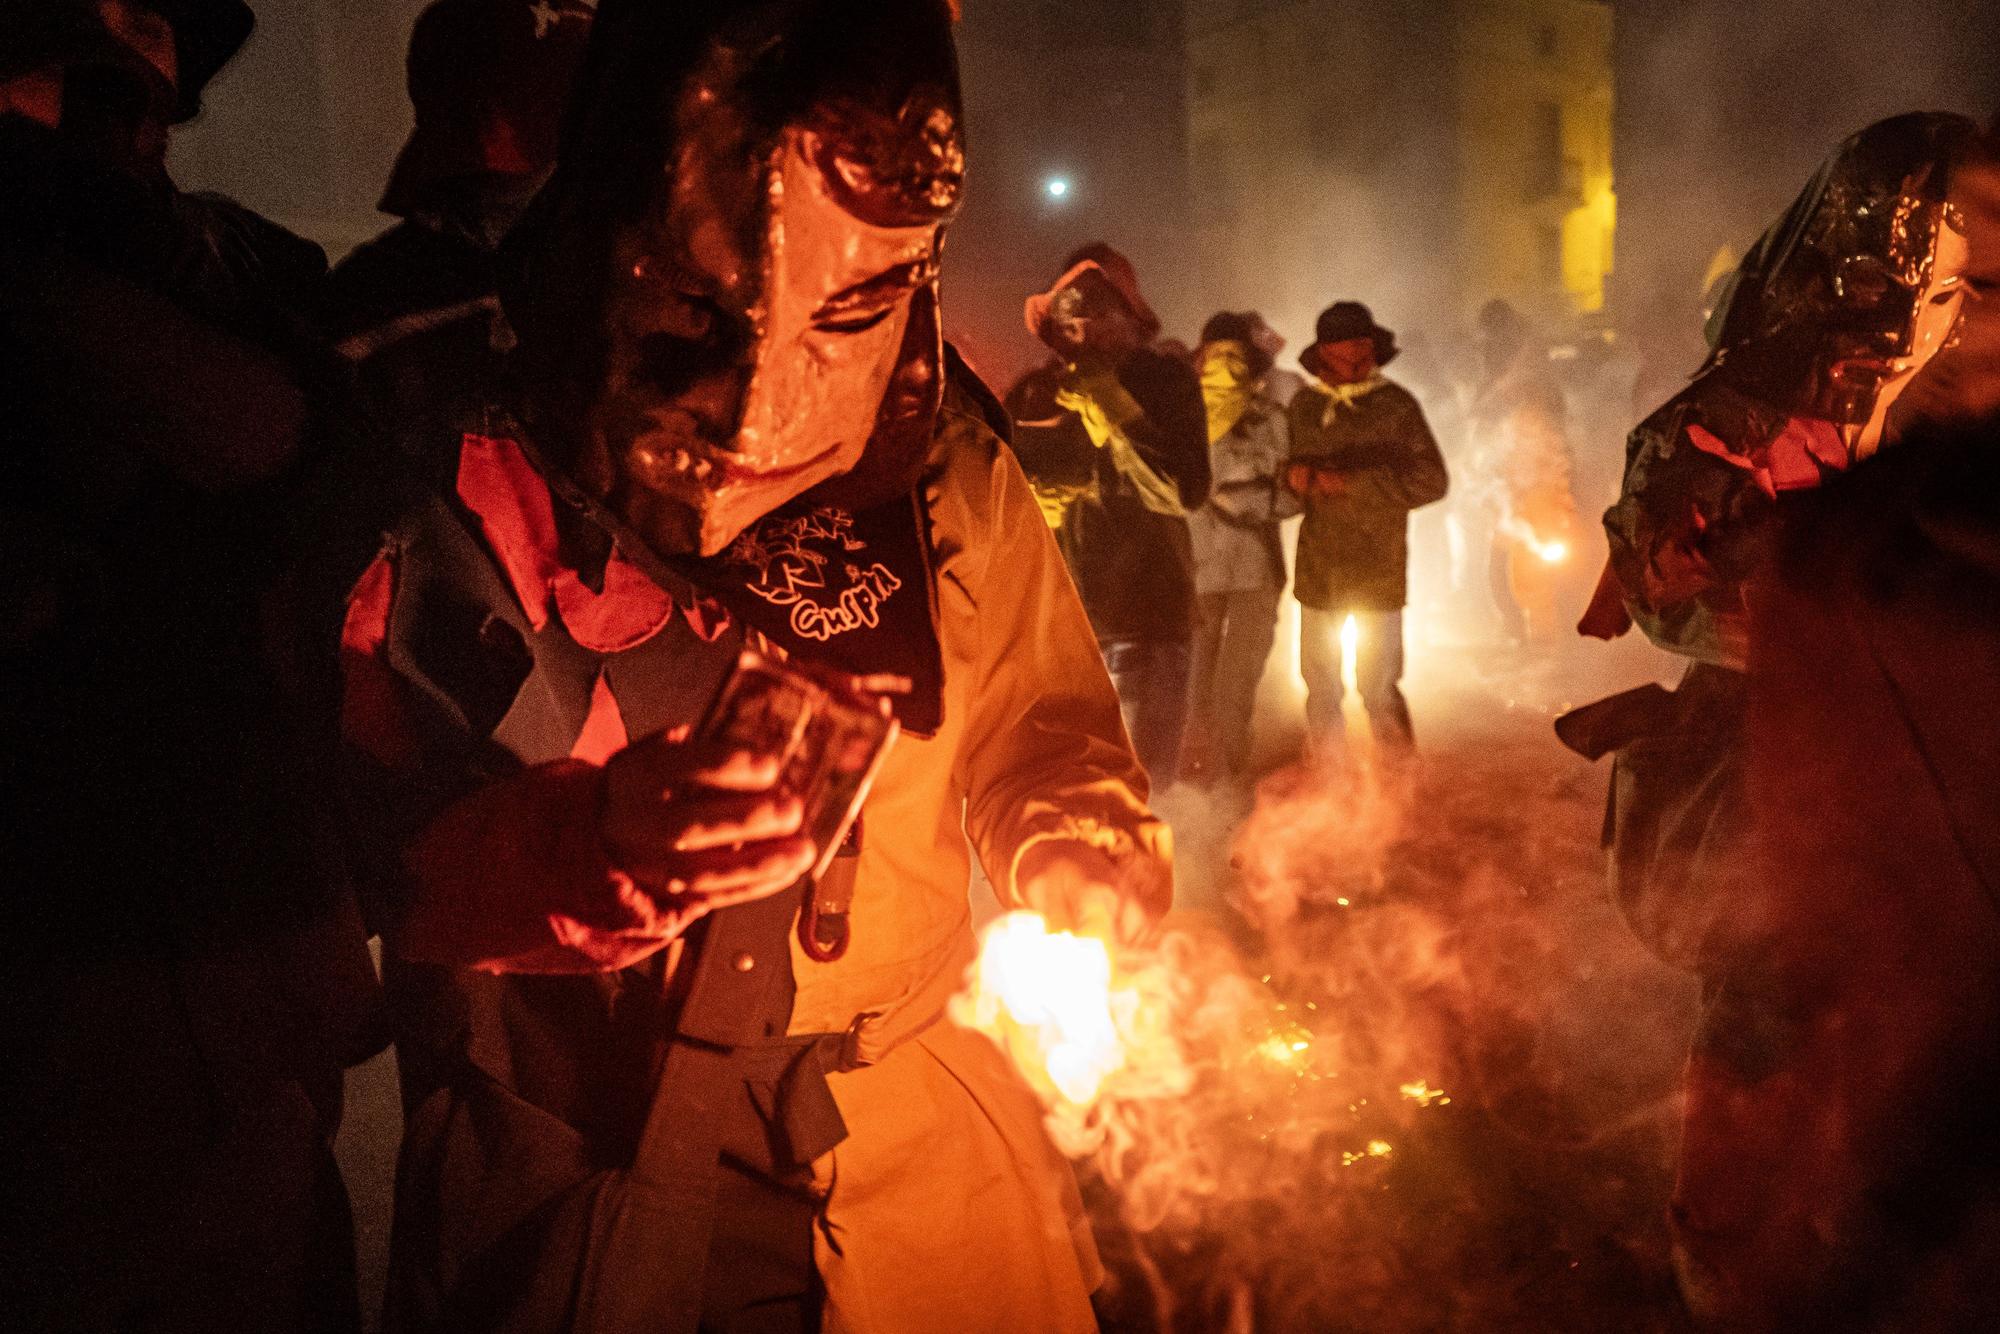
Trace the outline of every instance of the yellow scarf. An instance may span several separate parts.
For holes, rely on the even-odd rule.
[[[1250,373],[1249,349],[1239,342],[1221,341],[1208,346],[1204,351],[1201,367],[1201,385],[1207,413],[1209,440],[1211,445],[1219,442],[1230,433],[1247,413],[1255,397],[1256,383]]]
[[[1329,401],[1322,414],[1321,427],[1330,426],[1341,407],[1352,407],[1362,399],[1384,386],[1388,382],[1379,372],[1366,380],[1349,384],[1332,384],[1316,379],[1312,382],[1312,387],[1319,392],[1328,396]]]

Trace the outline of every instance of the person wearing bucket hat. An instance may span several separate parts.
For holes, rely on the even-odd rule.
[[[0,550],[9,590],[2,649],[10,689],[0,704],[0,853],[13,909],[0,956],[0,1176],[8,1185],[0,1238],[7,1269],[6,1323],[22,1330],[359,1330],[352,1223],[332,1147],[344,1067],[378,1051],[387,1037],[360,915],[334,857],[317,685],[334,667],[310,652],[317,620],[301,601],[317,505],[325,366],[305,305],[326,272],[319,249],[223,199],[179,193],[160,161],[166,138],[249,28],[241,5],[44,1],[0,6]]]
[[[1240,779],[1248,768],[1255,698],[1276,634],[1280,603],[1288,578],[1280,531],[1282,521],[1298,513],[1298,500],[1280,480],[1289,447],[1286,405],[1270,388],[1270,376],[1284,342],[1256,313],[1222,312],[1205,324],[1194,359],[1207,408],[1214,488],[1207,503],[1190,515],[1197,594],[1188,772],[1192,778]]]
[[[1153,346],[1162,326],[1141,293],[1132,263],[1109,245],[1096,243],[1076,251],[1051,289],[1028,298],[1024,311],[1029,330],[1055,353],[1051,362],[1023,379],[1007,396],[1016,452],[1057,537],[1120,695],[1133,742],[1157,789],[1170,787],[1178,775],[1187,717],[1195,601],[1193,555],[1187,515],[1205,502],[1212,481],[1201,388],[1188,364]]]
[[[1317,320],[1315,342],[1299,359],[1313,379],[1293,400],[1289,414],[1291,441],[1284,481],[1305,506],[1295,574],[1295,594],[1302,607],[1301,670],[1308,688],[1307,715],[1310,741],[1332,755],[1343,750],[1341,630],[1347,616],[1357,622],[1356,681],[1378,746],[1393,754],[1409,751],[1415,735],[1400,684],[1403,668],[1403,611],[1407,598],[1409,513],[1444,498],[1450,485],[1444,461],[1416,398],[1380,373],[1399,351],[1393,333],[1377,324],[1367,306],[1346,300],[1326,309]]]
[[[513,338],[497,299],[498,248],[553,168],[565,104],[588,45],[596,5],[583,0],[437,0],[422,12],[411,31],[406,80],[415,118],[413,130],[394,167],[379,207],[401,221],[338,264],[327,287],[327,334],[343,358],[355,366],[360,411],[417,449],[440,418],[475,426]]]

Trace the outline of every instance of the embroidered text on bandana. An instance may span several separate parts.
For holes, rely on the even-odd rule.
[[[916,498],[905,496],[860,513],[804,501],[785,506],[753,524],[720,554],[690,570],[705,588],[743,619],[798,659],[855,675],[889,674],[910,680],[912,691],[895,702],[904,730],[932,736],[942,722],[943,665],[933,614],[929,545],[922,528],[923,512]]]

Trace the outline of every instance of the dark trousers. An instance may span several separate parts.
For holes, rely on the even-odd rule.
[[[1148,773],[1154,792],[1163,791],[1177,781],[1188,712],[1191,657],[1191,645],[1184,641],[1111,641],[1100,645],[1121,704],[1125,723],[1139,760]]]
[[[1227,775],[1242,775],[1248,765],[1257,692],[1275,642],[1282,589],[1270,588],[1201,595],[1197,604],[1197,621],[1192,658],[1192,712],[1198,727],[1205,728],[1215,758]]]

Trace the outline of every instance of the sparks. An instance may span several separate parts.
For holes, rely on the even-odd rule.
[[[1400,1085],[1400,1092],[1405,1099],[1417,1103],[1420,1107],[1427,1108],[1437,1105],[1449,1105],[1452,1099],[1441,1090],[1433,1089],[1424,1079]]]

